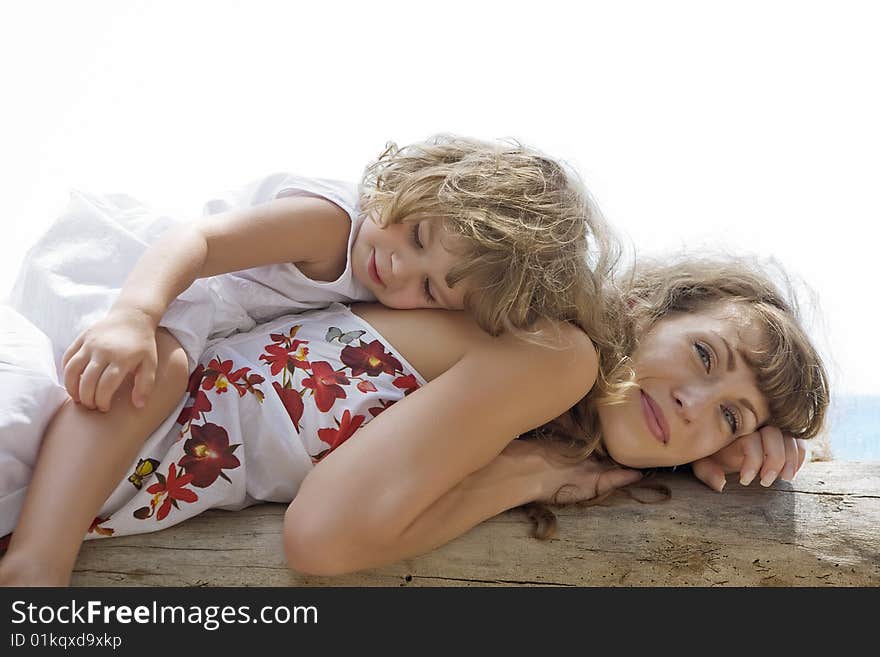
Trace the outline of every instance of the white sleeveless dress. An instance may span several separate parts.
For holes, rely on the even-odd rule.
[[[73,190],[68,207],[26,254],[8,303],[51,339],[57,372],[62,377],[61,359],[67,348],[82,331],[104,317],[116,299],[127,276],[147,247],[182,219],[158,215],[148,206],[124,194],[95,195]],[[232,209],[259,205],[280,197],[301,195],[324,198],[344,209],[351,219],[346,269],[336,281],[322,282],[309,279],[292,264],[271,265],[197,280],[170,305],[160,323],[182,344],[192,370],[210,339],[227,336],[286,313],[327,306],[331,302],[374,301],[373,295],[353,277],[350,260],[352,246],[364,218],[360,215],[357,186],[344,182],[303,177],[283,172],[262,177],[240,188],[220,195],[204,203],[204,216]]]
[[[315,464],[349,439],[356,439],[356,432],[391,405],[425,384],[425,380],[374,328],[343,304],[333,303],[329,307],[281,317],[246,332],[213,342],[200,358],[190,378],[187,393],[167,420],[149,437],[130,467],[128,476],[119,483],[89,528],[86,539],[158,531],[212,508],[237,510],[261,501],[288,502],[293,499],[302,481]],[[0,531],[11,531],[20,509],[15,490],[4,500],[0,490]]]

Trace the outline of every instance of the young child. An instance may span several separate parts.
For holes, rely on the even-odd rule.
[[[490,335],[524,333],[524,343],[554,341],[536,329],[569,321],[586,332],[598,347],[613,329],[602,320],[604,283],[614,252],[604,222],[576,177],[555,161],[519,144],[497,144],[443,136],[399,149],[391,145],[367,170],[359,189],[340,183],[275,173],[226,198],[208,202],[204,219],[188,225],[155,215],[130,197],[74,195],[70,208],[28,254],[12,295],[13,307],[48,337],[70,398],[42,405],[28,423],[40,429],[40,454],[20,469],[9,496],[6,530],[16,529],[11,547],[29,554],[43,581],[62,581],[69,577],[83,536],[120,481],[135,470],[135,481],[151,461],[138,465],[137,454],[151,435],[159,434],[179,416],[188,379],[213,343],[282,315],[349,301],[375,299],[393,308],[464,308]],[[292,419],[299,413],[282,379],[274,392]],[[0,445],[7,432],[0,424]]]
[[[97,198],[75,193],[70,210],[28,255],[12,296],[12,305],[52,339],[70,397],[91,409],[109,410],[122,381],[133,374],[132,404],[143,407],[159,374],[156,329],[166,329],[184,351],[191,371],[209,340],[242,331],[286,313],[342,302],[374,299],[389,307],[466,309],[493,336],[505,330],[529,330],[539,318],[570,321],[584,314],[573,311],[596,298],[612,248],[602,219],[577,178],[552,159],[520,144],[491,143],[450,136],[440,136],[400,149],[391,145],[366,171],[358,191],[353,185],[277,173],[256,181],[236,193],[207,203],[202,221],[176,225],[166,218],[155,218],[131,199],[119,195]],[[603,339],[598,327],[582,326],[597,340]],[[120,292],[115,288],[128,275]]]
[[[502,510],[533,501],[578,501],[637,480],[638,473],[583,459],[593,449],[628,467],[654,467],[713,460],[699,477],[720,492],[726,471],[739,471],[746,486],[759,470],[765,487],[779,475],[790,481],[804,459],[800,443],[820,429],[829,397],[824,369],[791,308],[761,274],[733,263],[668,262],[639,271],[618,304],[632,314],[619,316],[620,352],[633,373],[613,379],[618,403],[589,394],[596,385],[600,358],[587,335],[567,324],[540,345],[507,334],[491,338],[462,313],[389,310],[377,304],[336,305],[282,317],[217,342],[205,351],[184,395],[159,385],[144,415],[165,397],[172,409],[144,445],[130,445],[130,427],[106,431],[117,409],[102,415],[68,403],[46,431],[25,506],[6,555],[0,562],[0,584],[68,584],[85,525],[90,539],[161,530],[211,508],[238,509],[262,501],[290,502],[283,529],[285,554],[294,569],[324,575],[377,566],[433,549]],[[53,393],[38,381],[40,358],[26,358],[4,400],[28,416],[29,401]],[[111,494],[98,498],[90,491],[106,474],[112,456],[118,466]],[[98,513],[83,516],[87,498],[107,501]],[[18,344],[36,344],[24,326],[14,334]],[[21,434],[7,452],[21,453]],[[0,526],[6,520],[0,498]]]

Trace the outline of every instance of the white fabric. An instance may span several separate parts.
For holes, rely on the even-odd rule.
[[[371,326],[340,303],[326,308],[282,317],[243,333],[216,342],[203,354],[190,381],[189,390],[174,411],[146,441],[129,469],[101,510],[85,538],[95,538],[161,530],[211,508],[239,509],[259,501],[290,502],[313,465],[344,441],[388,407],[426,382]],[[51,364],[47,357],[48,342],[22,320],[5,332],[1,355],[22,345],[20,371],[37,373],[37,383],[21,388],[14,425],[0,426],[0,463],[21,462],[21,477],[8,480],[13,485],[0,487],[0,536],[13,529],[23,497],[22,480],[26,483],[50,408],[55,402]],[[21,438],[11,433],[21,424],[29,427]],[[8,379],[12,388],[24,380],[20,376]],[[137,474],[138,465],[150,465]]]
[[[0,304],[0,420],[0,537],[9,534],[17,521],[34,465],[42,436],[49,421],[68,395],[58,381],[51,355],[51,345],[47,337],[11,307]]]
[[[122,194],[95,195],[73,190],[68,207],[26,255],[10,296],[9,304],[47,335],[52,344],[57,374],[62,377],[61,359],[65,350],[81,332],[106,315],[131,269],[149,245],[181,220],[159,215],[135,198]],[[206,216],[237,207],[254,206],[282,196],[305,195],[326,198],[346,210],[351,220],[346,271],[334,282],[318,282],[307,278],[292,264],[268,266],[197,280],[173,302],[160,323],[181,342],[192,368],[211,338],[223,337],[288,312],[326,306],[330,303],[375,299],[368,290],[353,278],[350,263],[351,247],[363,220],[359,212],[356,186],[338,181],[305,178],[285,173],[273,173],[208,201],[203,209]]]

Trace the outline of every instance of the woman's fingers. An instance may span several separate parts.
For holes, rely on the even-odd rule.
[[[616,468],[603,472],[598,479],[596,489],[596,496],[601,495],[613,489],[619,488],[639,481],[643,476],[642,471],[623,468]]]
[[[762,439],[759,433],[757,432],[739,438],[743,456],[743,460],[740,472],[740,484],[744,486],[748,486],[759,472],[764,461],[764,455]]]
[[[765,426],[759,430],[762,440],[764,455],[764,462],[761,471],[761,485],[765,487],[769,486],[774,482],[785,465],[786,461],[786,450],[783,436],[780,430],[773,426]]]
[[[721,465],[711,457],[706,457],[696,461],[691,464],[693,473],[698,479],[717,492],[721,492],[726,482],[726,477],[725,472]]]
[[[805,460],[807,452],[807,444],[805,440],[798,438],[796,442],[798,450],[798,462],[796,472],[800,470]]]
[[[784,466],[780,472],[780,478],[785,481],[789,482],[794,479],[796,473],[799,467],[798,445],[794,437],[789,435],[784,434],[782,437],[785,450],[785,462]]]
[[[797,438],[784,434],[786,453],[786,462],[780,477],[784,480],[789,482],[793,481],[805,461],[807,453],[807,442],[803,439]]]

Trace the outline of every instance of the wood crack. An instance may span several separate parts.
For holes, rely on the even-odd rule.
[[[859,494],[824,491],[817,491],[799,490],[793,489],[789,490],[783,489],[776,489],[775,492],[782,493],[795,493],[820,496],[830,496],[861,499],[880,499],[880,496],[875,495]]]
[[[469,578],[465,578],[445,577],[433,575],[414,575],[413,578],[417,577],[427,579],[432,579],[454,581],[469,582],[481,584],[502,584],[525,585],[555,586],[572,587],[577,585],[568,583],[520,580],[511,580],[497,579],[485,580]]]

